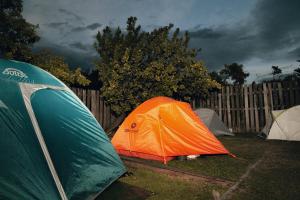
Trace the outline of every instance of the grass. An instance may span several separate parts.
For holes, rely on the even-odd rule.
[[[268,143],[269,148],[268,152],[263,161],[251,174],[251,176],[243,182],[241,186],[240,191],[233,195],[232,199],[242,199],[249,200],[256,199],[289,200],[300,199],[300,142],[278,142],[273,141]]]
[[[122,178],[111,186],[98,197],[97,200],[103,199],[116,200],[145,200],[143,199],[152,200],[171,200],[182,199],[186,200],[207,199],[207,200],[212,199],[211,191],[214,190],[221,192],[224,192],[227,188],[223,187],[219,185],[211,184],[200,182],[193,182],[186,180],[182,180],[176,177],[171,177],[167,175],[163,174],[153,173],[152,171],[141,169],[128,168],[129,171],[134,173],[133,175]]]
[[[225,137],[219,138],[229,151],[237,156],[237,158],[233,158],[229,156],[208,156],[189,161],[183,161],[175,160],[168,163],[169,166],[180,169],[203,175],[211,176],[232,181],[237,181],[240,177],[246,171],[248,166],[254,163],[265,154],[264,160],[251,172],[249,177],[243,181],[238,191],[234,192],[232,199],[295,199],[299,198],[300,192],[300,142],[294,142],[266,141],[250,135],[242,134],[235,137]],[[221,193],[225,192],[228,188],[220,185],[198,181],[187,180],[179,177],[173,177],[163,174],[156,173],[147,169],[135,168],[127,168],[134,175],[123,177],[104,192],[98,199],[122,199],[126,200],[133,199],[147,199],[151,200],[162,199],[212,199],[212,191],[215,190]],[[156,165],[163,165],[157,162]]]

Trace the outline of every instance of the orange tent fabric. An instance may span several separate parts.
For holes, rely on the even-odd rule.
[[[230,154],[221,143],[210,131],[193,111],[188,103],[178,101],[165,97],[155,97],[143,103],[134,110],[124,121],[117,131],[112,140],[112,143],[119,154],[127,156],[138,157],[146,159],[158,160],[165,163],[176,156],[212,154]]]

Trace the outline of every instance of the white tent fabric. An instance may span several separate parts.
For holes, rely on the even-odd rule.
[[[278,116],[273,116],[273,122],[267,137],[267,139],[285,140],[296,141],[300,141],[300,106],[295,106],[293,107],[288,109],[281,112],[277,112]]]
[[[285,111],[286,110],[274,110],[270,113],[269,114],[269,115],[267,119],[266,123],[263,129],[262,128],[262,133],[264,133],[267,137],[269,133],[273,123],[274,119],[276,119],[281,113]]]
[[[199,117],[205,124],[210,130],[213,134],[217,136],[224,135],[234,136],[234,134],[230,132],[230,131],[225,125],[214,110],[209,109],[205,108],[198,108],[200,109],[196,109],[195,112]]]

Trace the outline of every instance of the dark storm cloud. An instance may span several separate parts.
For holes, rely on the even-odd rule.
[[[83,43],[79,42],[74,42],[76,43],[71,43],[69,46],[77,49],[85,51],[89,50],[91,45],[84,45]]]
[[[79,32],[87,30],[96,30],[96,29],[101,27],[103,25],[99,23],[93,23],[91,24],[86,26],[82,26],[76,27],[71,29],[71,32]]]
[[[70,16],[76,20],[83,22],[81,21],[83,21],[83,17],[80,16],[71,11],[61,8],[60,7],[59,12],[62,12],[60,13],[64,14],[68,16]]]
[[[93,30],[94,30],[101,27],[103,25],[99,23],[94,23],[92,24],[91,24],[85,27],[88,29]]]
[[[223,36],[224,34],[224,32],[219,32],[210,28],[205,28],[203,29],[198,29],[200,30],[190,32],[190,36],[194,38],[213,39],[217,39]]]
[[[299,47],[290,51],[289,54],[292,58],[297,57],[295,58],[300,59],[300,45]]]
[[[51,28],[59,28],[59,27],[68,25],[68,22],[52,22],[54,23],[50,23],[44,24],[47,26]]]
[[[200,53],[199,57],[203,59],[211,69],[220,68],[224,63],[240,62],[244,62],[252,58],[263,58],[264,60],[283,59],[290,59],[294,62],[299,54],[300,38],[300,1],[296,0],[285,1],[277,0],[259,0],[254,9],[253,9],[249,18],[234,25],[211,28],[202,28],[199,26],[197,30],[194,29],[190,32],[191,38],[190,46],[196,48],[200,47],[204,50]],[[292,48],[295,50],[288,50]]]
[[[70,67],[74,69],[75,68],[79,67],[83,70],[88,72],[95,67],[93,62],[99,58],[95,52],[85,51],[86,52],[81,51],[79,52],[65,46],[54,44],[54,43],[44,39],[43,39],[36,45],[35,45],[33,49],[35,52],[40,51],[43,49],[47,49],[54,53],[57,55],[64,57],[66,62],[70,65]]]

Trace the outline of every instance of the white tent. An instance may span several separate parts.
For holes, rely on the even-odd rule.
[[[275,111],[272,111],[272,124],[270,128],[264,127],[263,132],[267,135],[267,139],[285,140],[296,141],[300,141],[300,106],[295,106],[286,110]]]
[[[230,131],[222,121],[214,110],[209,109],[205,108],[200,108],[196,110],[195,111],[195,112],[201,119],[214,135],[218,136],[221,135],[228,135],[233,136],[234,134],[230,132]]]

